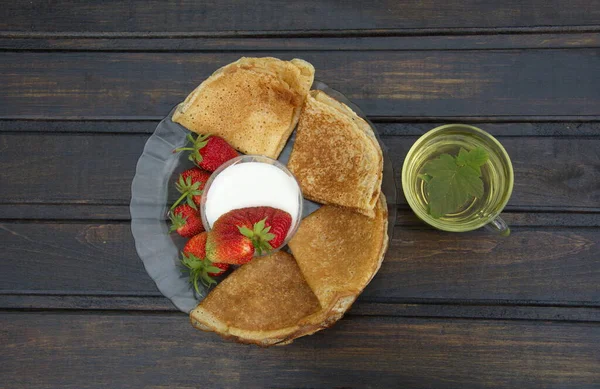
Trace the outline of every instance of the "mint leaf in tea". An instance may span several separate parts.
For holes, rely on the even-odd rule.
[[[432,217],[437,218],[457,212],[469,201],[483,196],[484,190],[484,184],[481,178],[481,168],[489,159],[488,153],[482,148],[478,147],[470,151],[461,148],[456,157],[449,154],[441,154],[437,158],[425,163],[418,177],[424,181],[429,202],[428,211]]]

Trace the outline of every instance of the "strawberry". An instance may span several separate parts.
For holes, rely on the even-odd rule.
[[[251,260],[253,253],[263,254],[281,246],[285,240],[291,224],[291,215],[284,211],[270,207],[249,207],[230,211],[220,217],[214,224],[207,241],[207,257],[216,262],[221,262],[241,264]]]
[[[213,266],[218,268],[221,270],[218,272],[209,272],[208,275],[211,276],[217,276],[221,275],[227,271],[229,269],[230,265],[226,263],[217,263],[211,262]]]
[[[242,227],[238,227],[240,233],[244,236],[250,239],[256,251],[260,255],[273,250],[273,246],[269,242],[274,239],[275,235],[269,232],[272,227],[266,227],[265,222],[266,222],[266,218],[259,221],[253,225],[252,229],[244,226]]]
[[[181,193],[181,197],[172,205],[171,209],[174,209],[179,203],[185,199],[188,205],[196,210],[200,205],[201,195],[206,183],[210,177],[210,173],[196,167],[194,167],[182,172],[176,185],[177,190]]]
[[[184,147],[173,150],[176,152],[187,150],[191,152],[188,158],[199,167],[208,171],[213,172],[221,165],[229,160],[238,156],[237,151],[233,148],[222,138],[215,136],[198,134],[195,140],[192,134],[188,134],[187,138],[190,143],[191,141],[191,147]]]
[[[268,243],[274,248],[280,247],[284,242],[286,238],[292,222],[292,219],[290,214],[282,210],[271,207],[261,206],[263,207],[253,207],[247,208],[247,216],[250,222],[254,224],[254,228],[256,228],[256,224],[262,220],[264,220],[264,231],[269,233],[274,236],[270,239],[267,239]]]
[[[182,252],[187,255],[192,255],[198,258],[202,259],[206,259],[206,248],[207,232],[201,232],[190,239],[183,248]],[[217,272],[209,272],[208,275],[211,276],[217,276],[222,274],[229,269],[229,264],[221,263],[212,263],[212,266],[218,267],[221,270]]]
[[[176,231],[183,237],[192,237],[204,231],[204,229],[199,212],[187,204],[177,206],[171,213],[170,217],[172,224],[170,228],[170,232]]]
[[[206,246],[207,232],[201,232],[188,240],[184,247],[182,251],[185,254],[189,255],[189,254],[193,255],[198,258],[202,259],[206,259]]]
[[[193,286],[196,292],[200,295],[202,295],[199,288],[198,281],[200,281],[204,286],[209,287],[212,285],[217,283],[212,277],[222,274],[228,269],[229,265],[225,264],[216,264],[207,259],[202,259],[197,257],[192,254],[182,254],[182,264],[186,267],[188,272],[189,272],[190,282]]]
[[[206,248],[207,232],[202,232],[189,240],[184,247],[182,254],[182,263],[187,269],[190,274],[190,281],[199,295],[200,293],[198,285],[199,280],[207,287],[217,282],[211,277],[219,276],[229,269],[229,265],[221,263],[214,263],[206,258]]]
[[[236,264],[240,265],[249,262],[253,257],[255,249],[251,240],[238,232],[226,233],[212,230],[208,233],[206,245],[206,255],[209,260],[219,263]]]

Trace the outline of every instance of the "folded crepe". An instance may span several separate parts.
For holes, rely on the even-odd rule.
[[[174,112],[172,120],[197,133],[217,135],[223,138],[235,148],[246,154],[256,154],[277,158],[297,123],[302,106],[314,79],[314,67],[309,63],[300,59],[285,61],[274,58],[243,58],[219,69],[197,87]]]
[[[288,164],[289,170],[295,175],[305,197],[316,202],[347,207],[370,217],[374,217],[374,208],[380,193],[383,165],[383,153],[370,125],[348,107],[321,91],[311,91],[300,116],[296,138]]]
[[[300,323],[303,331],[296,332],[294,336],[299,337],[329,326],[342,317],[380,268],[388,245],[388,215],[385,197],[381,194],[375,208],[375,216],[370,218],[345,208],[334,206],[324,206],[301,221],[298,231],[288,244],[306,281],[319,300],[321,310],[310,316],[303,318]]]
[[[321,307],[316,297],[304,279],[293,257],[289,254],[280,251],[271,255],[257,258],[239,268],[212,290],[208,295],[190,314],[191,323],[201,330],[218,332],[221,336],[245,343],[253,343],[262,346],[268,346],[293,338],[295,333],[301,330],[300,323],[303,318],[320,311]]]

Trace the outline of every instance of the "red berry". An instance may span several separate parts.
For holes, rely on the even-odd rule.
[[[206,259],[206,248],[207,232],[202,232],[192,237],[188,242],[187,242],[182,251],[185,254],[191,254],[198,258],[202,259]]]
[[[199,209],[202,192],[206,184],[210,177],[211,173],[195,167],[185,171],[180,174],[179,179],[176,185],[177,190],[183,195],[173,204],[172,208],[176,207],[179,203],[185,199],[187,204],[194,208]]]
[[[284,243],[292,223],[292,219],[290,214],[282,210],[276,208],[265,206],[261,206],[257,207],[253,207],[245,208],[247,217],[250,223],[254,226],[261,221],[264,220],[264,229],[268,229],[267,233],[274,235],[268,242],[272,248],[278,248]]]
[[[184,247],[182,254],[182,263],[188,270],[190,277],[190,281],[193,285],[197,293],[201,295],[198,284],[199,280],[204,285],[208,287],[217,282],[211,277],[219,276],[229,269],[229,265],[221,263],[214,263],[206,258],[206,250],[207,232],[202,232],[189,240]]]
[[[170,228],[170,232],[177,231],[177,233],[183,237],[192,237],[204,231],[204,229],[200,215],[198,210],[194,209],[187,204],[183,204],[176,207],[171,213],[170,217],[172,224]]]
[[[188,141],[191,142],[191,146],[176,149],[175,152],[187,150],[190,151],[189,159],[195,163],[199,167],[211,172],[215,171],[219,166],[233,158],[237,157],[238,155],[237,151],[227,143],[224,139],[217,136],[204,135],[199,134],[195,139],[192,134],[188,134]]]
[[[242,264],[251,260],[255,251],[261,254],[280,247],[284,242],[291,225],[291,215],[284,211],[271,207],[249,207],[230,211],[221,216],[214,224],[212,229],[207,238],[207,257],[214,262],[222,262],[236,264]]]
[[[208,234],[206,246],[206,254],[208,259],[216,263],[241,264],[249,262],[254,257],[254,247],[252,241],[238,232],[234,233],[225,233],[213,230],[211,230]]]
[[[214,171],[224,163],[238,156],[238,153],[222,138],[210,135],[205,146],[200,148],[199,152],[202,160],[195,162],[201,167],[209,171]]]
[[[224,273],[229,269],[230,265],[225,263],[212,263],[213,266],[218,268],[222,270],[221,271],[217,273],[215,273],[209,272],[208,275],[213,277],[218,276]]]
[[[202,260],[206,259],[206,243],[208,234],[207,232],[203,232],[197,235],[196,235],[189,240],[186,244],[183,249],[183,254],[188,255],[192,255]],[[209,272],[208,275],[211,276],[217,276],[222,274],[229,269],[229,264],[223,263],[215,263],[211,262],[210,265],[218,268],[222,270],[218,272]]]

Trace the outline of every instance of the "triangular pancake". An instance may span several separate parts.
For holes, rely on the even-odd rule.
[[[345,208],[333,206],[324,206],[307,217],[303,219],[296,233],[288,244],[307,282],[317,297],[323,309],[319,314],[327,325],[340,318],[375,275],[381,265],[388,244],[387,225],[387,208],[385,197],[381,195],[375,209],[375,218],[370,218]],[[319,322],[312,316],[302,322]]]
[[[298,59],[284,61],[274,58],[244,58],[221,68],[198,86],[175,111],[172,120],[195,132],[220,136],[237,149],[246,154],[256,154],[277,158],[297,123],[305,98],[314,80],[314,67],[308,62]]]
[[[191,323],[200,330],[213,331],[227,338],[231,338],[244,343],[253,343],[263,346],[268,346],[293,338],[295,333],[301,330],[299,323],[306,317],[321,310],[318,300],[304,279],[293,257],[289,254],[280,251],[271,255],[254,259],[236,270],[211,291],[208,295],[190,314]]]
[[[295,176],[306,198],[321,203],[349,207],[370,217],[374,216],[374,208],[380,193],[383,165],[383,154],[371,127],[351,109],[321,91],[311,91],[300,116],[296,138],[288,164],[288,168]]]

